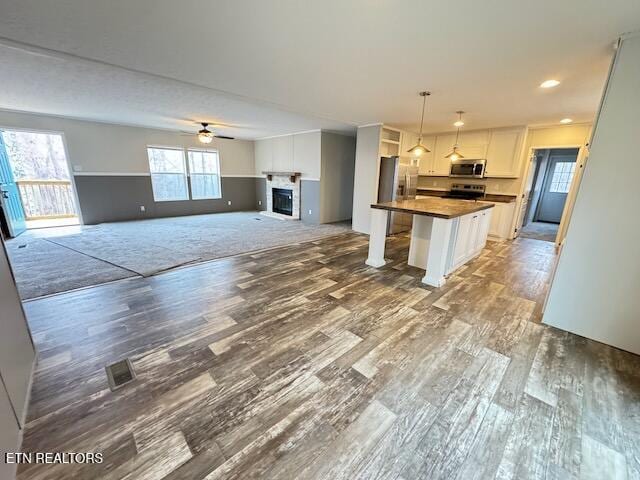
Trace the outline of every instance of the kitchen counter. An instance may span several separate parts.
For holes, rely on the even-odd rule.
[[[508,203],[515,202],[517,198],[517,195],[497,194],[486,194],[478,199],[482,201],[504,203]],[[417,191],[418,195],[430,196],[437,197],[441,197],[448,194],[450,191],[428,189],[424,188],[418,188]]]
[[[493,208],[493,204],[485,202],[470,200],[452,199],[434,198],[429,198],[395,201],[372,204],[371,208],[405,213],[445,219],[451,219],[478,212],[486,209]]]
[[[395,201],[372,204],[368,256],[365,264],[379,269],[387,263],[384,257],[388,222],[391,211],[404,213],[412,215],[412,225],[408,259],[408,264],[426,270],[422,282],[435,288],[444,285],[447,276],[456,269],[480,254],[486,243],[492,212],[497,206],[493,203],[470,200],[433,198],[427,198]]]

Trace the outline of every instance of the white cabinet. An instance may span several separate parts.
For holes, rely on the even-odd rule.
[[[497,240],[503,240],[511,238],[511,229],[516,202],[507,203],[495,202],[488,230],[488,235]]]
[[[485,177],[500,177],[515,178],[519,176],[520,164],[520,152],[524,136],[522,128],[517,130],[496,130],[492,131],[487,151],[486,160]]]
[[[482,250],[485,247],[491,219],[494,208],[459,217],[455,231],[453,252],[450,261],[450,266],[448,270],[450,272],[467,262],[479,254]]]
[[[263,171],[273,171],[272,144],[272,139],[263,139],[261,140],[256,140],[254,148],[256,174],[261,175]]]
[[[417,144],[419,136],[415,134],[407,132],[403,132],[400,156],[408,156],[418,160],[419,171],[419,175],[431,175],[433,168],[433,162],[435,143],[435,137],[423,137],[422,143],[430,152],[417,156],[409,154],[407,151]]]
[[[448,176],[450,172],[451,159],[444,157],[453,151],[452,150],[455,143],[456,134],[446,134],[444,135],[438,135],[435,140],[434,158],[433,162],[431,175],[438,176]]]
[[[272,154],[273,158],[272,162],[274,171],[279,171],[290,172],[294,170],[293,153],[293,142],[294,140],[292,135],[286,135],[288,136],[276,137],[270,139],[272,142]]]

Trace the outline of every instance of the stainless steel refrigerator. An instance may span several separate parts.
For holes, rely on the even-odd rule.
[[[390,157],[381,157],[378,194],[378,202],[384,202],[407,199],[415,199],[416,195],[418,180],[418,165],[412,165],[413,162],[411,158],[403,158],[396,156]],[[396,212],[391,212],[388,218],[387,231],[387,235],[410,230],[412,225],[412,215]]]

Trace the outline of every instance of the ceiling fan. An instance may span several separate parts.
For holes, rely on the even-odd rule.
[[[208,144],[212,142],[213,138],[217,138],[224,139],[233,140],[236,138],[229,136],[221,135],[217,135],[213,132],[207,128],[210,124],[206,122],[199,122],[202,127],[195,135],[201,143]],[[183,132],[184,135],[193,135],[193,133]]]

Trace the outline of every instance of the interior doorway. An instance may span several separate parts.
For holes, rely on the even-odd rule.
[[[546,241],[555,242],[560,224],[576,169],[576,165],[579,149],[575,148],[548,148],[533,150],[532,163],[525,188],[525,192],[522,225],[519,231],[521,237],[532,238]]]
[[[3,233],[8,237],[14,237],[28,229],[76,225],[80,223],[75,191],[70,173],[64,141],[61,134],[55,133],[5,129],[0,129],[0,206],[2,210],[1,220]]]

